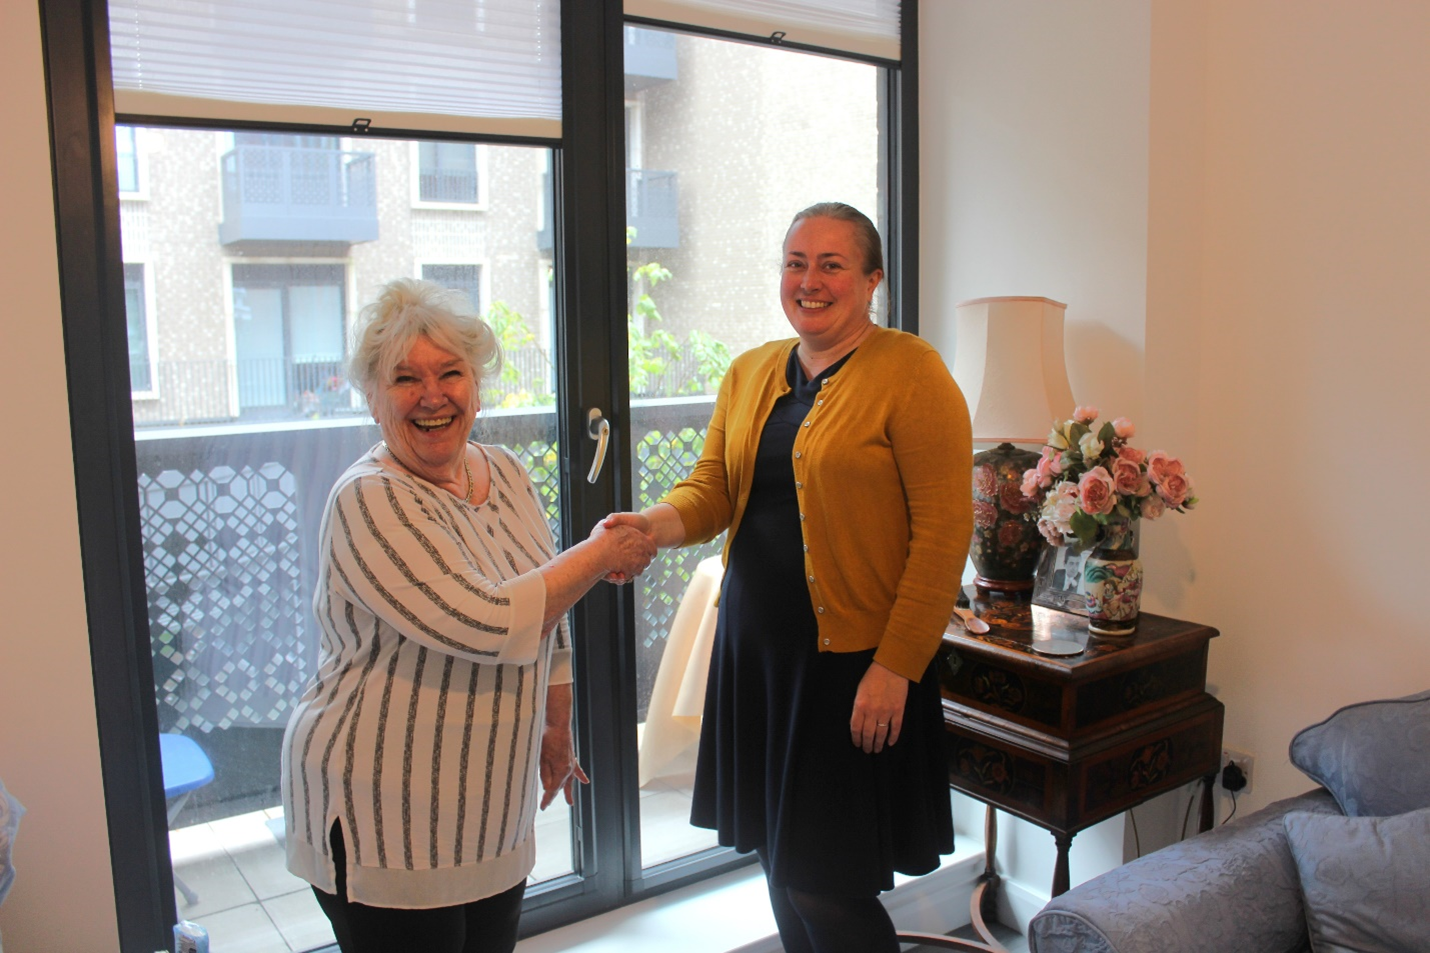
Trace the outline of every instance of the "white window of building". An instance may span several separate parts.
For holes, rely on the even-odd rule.
[[[413,143],[412,174],[413,206],[483,210],[488,204],[486,167],[487,151],[484,146],[465,142],[424,141]]]
[[[145,263],[125,263],[123,267],[129,364],[132,396],[136,400],[153,399],[159,396],[155,356],[156,351],[153,315],[153,290],[148,267]]]

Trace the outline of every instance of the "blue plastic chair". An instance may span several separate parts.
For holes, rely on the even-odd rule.
[[[192,739],[181,734],[160,734],[161,759],[165,797],[168,803],[167,818],[170,827],[193,792],[214,780],[213,766],[203,749]],[[196,904],[199,896],[175,874],[174,883],[189,905]]]

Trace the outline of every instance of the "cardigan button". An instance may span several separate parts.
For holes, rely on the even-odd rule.
[[[824,404],[824,399],[820,399],[816,402],[818,406],[822,406],[823,402]]]
[[[803,422],[803,427],[807,428],[811,425],[810,421],[807,420]]]
[[[813,575],[809,575],[807,580],[811,583],[815,582],[815,578]]]
[[[809,550],[808,544],[804,545],[803,546],[803,551],[807,553]]]
[[[829,645],[831,640],[827,638],[823,640],[823,644],[825,645]]]
[[[799,519],[803,522],[806,518],[805,514],[801,513],[799,515]]]
[[[794,453],[794,456],[796,459],[801,458],[802,454],[799,450]]]
[[[817,608],[817,613],[822,614],[825,612],[825,608],[821,606]]]
[[[796,489],[802,489],[803,487],[803,483],[798,481],[795,483]]]

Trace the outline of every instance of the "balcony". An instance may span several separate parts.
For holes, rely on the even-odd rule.
[[[625,93],[629,95],[650,87],[678,79],[678,69],[675,34],[666,32],[627,26],[624,31],[624,57]]]
[[[279,242],[301,242],[343,246],[378,239],[374,153],[318,148],[302,148],[262,145],[237,146],[221,158],[223,220],[219,226],[220,243],[226,246]]]
[[[679,248],[678,179],[676,171],[626,169],[626,225],[635,231],[628,244],[631,248]],[[544,212],[544,224],[537,234],[537,248],[548,253],[554,246],[554,232],[551,206],[549,202]],[[547,173],[545,185],[550,195],[550,177]]]
[[[626,169],[627,227],[635,230],[629,243],[632,247],[647,248],[678,248],[679,239],[677,173],[669,171]]]

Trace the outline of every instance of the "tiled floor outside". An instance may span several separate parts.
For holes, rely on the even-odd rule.
[[[274,808],[175,830],[169,836],[175,875],[197,895],[197,902],[189,905],[181,894],[176,896],[179,917],[200,923],[209,933],[212,953],[299,953],[332,944],[332,933],[307,884],[286,871],[283,847],[274,831],[282,831],[282,809]],[[641,820],[646,867],[713,846],[714,833],[689,826],[690,782],[689,775],[654,780],[642,791]],[[571,871],[569,808],[560,800],[537,817],[538,858],[532,881],[544,880]]]

